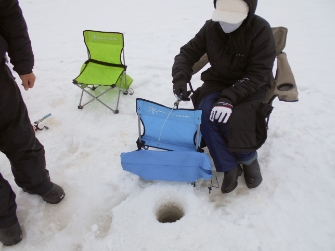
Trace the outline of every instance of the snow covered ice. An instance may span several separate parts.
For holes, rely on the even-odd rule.
[[[53,181],[63,187],[66,193],[65,199],[58,205],[47,205],[40,197],[27,194],[15,184],[6,155],[0,154],[0,171],[9,182],[17,196],[18,217],[23,230],[23,240],[14,247],[0,247],[0,250],[27,251],[85,251],[89,250],[140,251],[190,250],[297,251],[335,250],[335,148],[334,117],[335,84],[333,75],[335,63],[334,43],[335,2],[331,0],[321,0],[316,2],[299,0],[259,1],[256,13],[266,19],[272,27],[283,26],[288,28],[288,36],[285,50],[296,80],[299,92],[299,103],[274,102],[274,109],[270,119],[268,140],[258,152],[264,182],[257,188],[250,191],[246,186],[242,175],[239,179],[239,186],[231,193],[223,195],[219,189],[215,189],[209,194],[206,182],[199,181],[195,188],[189,184],[157,181],[146,182],[135,175],[121,170],[120,153],[137,149],[135,142],[138,136],[135,103],[136,98],[143,98],[171,107],[175,101],[172,91],[171,69],[174,57],[182,46],[191,39],[211,16],[213,9],[212,1],[196,0],[171,1],[135,0],[97,0],[93,1],[65,0],[21,0],[21,6],[27,22],[35,56],[35,73],[37,77],[35,87],[27,92],[21,88],[32,122],[48,114],[53,114],[43,122],[51,129],[37,132],[37,138],[45,145],[47,166]],[[93,102],[82,110],[77,110],[81,91],[71,82],[79,73],[81,64],[88,58],[82,34],[85,29],[125,32],[125,55],[128,73],[133,79],[134,95],[120,96],[120,114],[114,114],[98,102]],[[180,210],[181,219],[173,223],[160,223],[157,218],[163,205],[173,205]],[[191,79],[194,89],[201,84],[199,72]],[[183,102],[179,107],[192,108],[191,103]],[[105,98],[116,97],[115,91]],[[218,178],[221,185],[223,176],[219,174]]]

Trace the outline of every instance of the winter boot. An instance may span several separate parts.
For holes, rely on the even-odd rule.
[[[238,165],[238,166],[231,170],[224,172],[224,177],[221,188],[222,193],[228,193],[232,191],[236,188],[238,184],[237,180],[240,175],[241,175],[242,171],[242,169],[240,165]]]
[[[41,196],[45,202],[52,204],[58,204],[63,199],[65,195],[64,191],[59,185],[52,183],[53,185],[51,189],[49,191],[42,195]]]
[[[249,189],[254,188],[255,188],[261,184],[262,180],[261,172],[260,171],[260,167],[257,159],[256,159],[249,165],[243,165],[244,175],[245,180],[246,184]]]
[[[64,190],[58,185],[51,182],[52,184],[52,185],[51,189],[44,193],[38,194],[39,195],[43,198],[43,200],[50,204],[57,204],[60,202],[61,202],[65,195]],[[30,190],[25,190],[24,188],[24,191],[29,193],[31,194],[35,194],[28,191]]]
[[[4,229],[0,229],[0,241],[6,246],[10,246],[14,245],[18,243],[22,240],[22,231],[20,226],[18,222],[17,223],[10,227]]]

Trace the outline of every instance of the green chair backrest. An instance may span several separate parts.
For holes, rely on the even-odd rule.
[[[124,39],[122,33],[112,32],[102,32],[98,31],[84,30],[84,38],[89,54],[89,58],[95,60],[113,64],[122,64],[121,56],[124,45]]]

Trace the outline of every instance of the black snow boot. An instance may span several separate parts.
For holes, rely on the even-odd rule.
[[[240,165],[238,165],[238,166],[231,170],[224,172],[224,177],[221,188],[222,193],[228,193],[232,191],[236,188],[238,184],[237,180],[240,175],[241,175],[242,171],[242,169]]]
[[[53,183],[53,185],[51,189],[49,191],[42,195],[41,196],[45,202],[52,204],[58,204],[64,198],[65,194],[63,189],[58,185]]]
[[[260,167],[257,159],[256,159],[249,165],[243,165],[244,175],[246,184],[249,189],[254,188],[255,188],[261,184],[262,180],[261,172],[260,171]]]
[[[18,243],[22,240],[22,231],[20,226],[18,222],[17,223],[10,227],[4,229],[0,229],[0,241],[6,246],[10,246],[14,245]]]
[[[43,200],[50,204],[57,204],[60,202],[61,202],[65,195],[64,190],[58,185],[51,182],[52,184],[52,185],[51,189],[44,193],[38,194],[39,195],[43,198]],[[29,191],[24,189],[25,192],[32,194],[34,194]]]

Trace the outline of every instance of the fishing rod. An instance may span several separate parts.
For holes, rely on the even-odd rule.
[[[50,113],[46,115],[40,119],[34,122],[32,126],[33,126],[34,131],[46,129],[47,130],[50,128],[46,126],[40,127],[39,128],[39,124],[42,122],[47,118],[51,116],[51,113]]]

